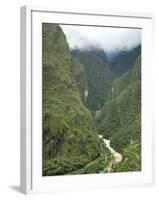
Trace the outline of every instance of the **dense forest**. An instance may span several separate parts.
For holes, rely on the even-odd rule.
[[[59,25],[43,23],[42,30],[42,68],[43,86],[42,91],[43,95],[42,99],[43,105],[43,163],[42,168],[43,176],[74,174],[103,173],[114,172],[137,171],[141,170],[141,45],[128,51],[119,52],[110,59],[102,49],[94,48],[87,50],[80,50],[78,49],[70,50],[65,34]]]

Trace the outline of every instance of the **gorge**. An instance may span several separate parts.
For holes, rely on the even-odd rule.
[[[42,28],[42,50],[43,80],[42,96],[43,106],[43,155],[42,172],[43,176],[100,173],[133,171],[137,171],[141,170],[141,45],[130,50],[120,51],[114,58],[113,62],[110,63],[106,54],[103,49],[94,47],[87,49],[70,49],[67,38],[60,25],[56,24],[43,23]]]

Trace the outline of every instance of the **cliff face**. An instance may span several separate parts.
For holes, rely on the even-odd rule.
[[[90,112],[85,107],[82,102],[78,88],[72,74],[72,67],[75,63],[72,64],[72,59],[66,39],[59,25],[51,24],[43,24],[42,30],[43,38],[42,48],[43,52],[42,63],[43,61],[43,175],[57,175],[70,173],[84,167],[88,163],[100,156],[100,141],[92,120]]]

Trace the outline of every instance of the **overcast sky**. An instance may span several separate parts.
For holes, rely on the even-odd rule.
[[[141,31],[140,29],[122,28],[102,27],[83,26],[65,25],[60,25],[63,30],[66,36],[70,49],[76,49],[74,48],[84,49],[88,49],[92,47],[92,46],[96,47],[100,47],[106,51],[106,52],[110,51],[126,49],[130,49],[137,46],[137,45],[141,44]]]

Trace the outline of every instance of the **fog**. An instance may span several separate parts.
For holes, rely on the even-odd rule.
[[[66,36],[69,46],[71,50],[75,49],[86,50],[94,47],[97,48],[101,48],[106,52],[111,52],[119,50],[129,50],[141,44],[141,29],[124,28],[106,27],[101,27],[85,26],[65,25],[60,25],[63,30]]]

